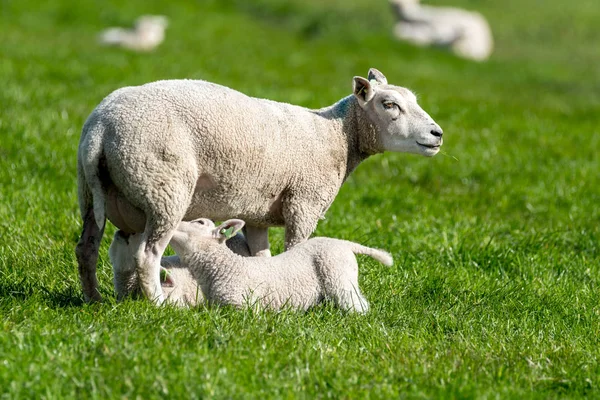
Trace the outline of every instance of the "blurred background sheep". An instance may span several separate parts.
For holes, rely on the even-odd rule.
[[[478,61],[486,60],[493,51],[493,42],[491,30],[485,18],[479,13],[456,8],[421,5],[419,0],[389,0],[399,22],[394,27],[394,34],[399,40],[407,41],[419,46],[435,46],[448,48],[458,56]]]
[[[161,15],[144,15],[139,17],[136,21],[133,29],[128,29],[117,27],[108,28],[99,34],[99,40],[101,44],[111,46],[119,46],[129,49],[139,51],[150,51],[154,49],[163,42],[165,35],[165,30],[168,25],[168,21],[166,17]]]

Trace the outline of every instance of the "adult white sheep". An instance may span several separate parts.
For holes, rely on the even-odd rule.
[[[442,130],[417,103],[414,94],[407,89],[387,84],[387,79],[377,70],[371,69],[367,78],[353,77],[353,94],[326,108],[312,110],[288,104],[249,97],[237,91],[205,81],[171,80],[120,89],[107,96],[89,116],[83,128],[78,154],[78,192],[83,229],[76,251],[84,295],[87,300],[100,300],[96,271],[99,244],[107,218],[125,233],[144,233],[141,243],[134,256],[142,290],[147,297],[159,303],[163,301],[160,283],[160,258],[179,222],[204,216],[218,221],[233,217],[247,220],[246,235],[252,255],[269,255],[268,226],[285,225],[285,249],[307,240],[334,199],[344,181],[359,163],[371,155],[387,151],[411,152],[429,156],[437,154],[442,143]]]
[[[174,277],[175,284],[193,288],[196,281],[207,301],[218,304],[239,306],[256,305],[269,309],[278,310],[285,306],[305,310],[327,299],[332,300],[340,309],[363,313],[368,311],[369,305],[358,287],[358,267],[355,254],[367,254],[385,265],[392,266],[393,259],[389,253],[347,241],[322,237],[310,239],[275,257],[242,257],[230,250],[224,243],[229,234],[234,234],[244,225],[244,221],[234,219],[226,221],[217,228],[211,220],[203,218],[189,222],[181,221],[171,240],[171,245],[191,272],[188,276]],[[189,282],[189,276],[195,277],[195,282]],[[193,296],[194,292],[185,297]]]

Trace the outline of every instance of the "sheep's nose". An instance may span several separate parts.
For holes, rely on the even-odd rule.
[[[433,129],[429,132],[434,136],[440,138],[443,136],[443,130],[442,132],[441,128],[435,128],[437,129]]]

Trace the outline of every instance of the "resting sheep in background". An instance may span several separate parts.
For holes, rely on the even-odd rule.
[[[428,6],[419,4],[419,0],[389,0],[399,20],[394,29],[394,34],[398,39],[407,41],[420,46],[437,46],[450,48],[458,56],[478,61],[486,60],[491,54],[493,49],[493,42],[491,30],[485,18],[481,14],[456,8]]]
[[[137,18],[134,29],[114,28],[108,28],[99,35],[99,42],[105,45],[109,45],[120,46],[129,49],[139,51],[149,51],[154,49],[164,40],[165,30],[168,25],[168,21],[166,17],[160,16],[145,15]]]
[[[250,97],[231,89],[205,81],[170,80],[119,89],[105,98],[90,115],[84,125],[78,151],[78,193],[83,229],[76,251],[84,295],[87,301],[101,300],[96,274],[98,251],[107,218],[125,234],[142,233],[139,248],[132,249],[141,289],[146,297],[160,303],[164,300],[160,283],[160,259],[180,221],[204,216],[217,220],[240,218],[247,222],[245,233],[252,255],[269,255],[268,227],[285,225],[285,248],[289,249],[307,239],[333,201],[345,179],[360,163],[371,155],[387,151],[408,152],[431,156],[437,154],[442,143],[442,130],[418,104],[413,93],[404,88],[390,85],[379,71],[371,69],[367,78],[353,77],[353,94],[328,107],[316,110]]]
[[[285,306],[305,310],[328,298],[343,310],[365,313],[369,310],[368,302],[361,293],[358,284],[358,267],[355,254],[367,254],[385,265],[392,266],[393,259],[389,253],[347,241],[321,237],[310,239],[277,256],[271,257],[243,257],[236,254],[227,247],[224,242],[230,234],[235,234],[245,223],[240,220],[229,220],[217,227],[211,220],[202,218],[191,222],[180,222],[172,238],[171,245],[196,280],[189,283],[189,276],[173,277],[174,284],[192,288],[196,281],[207,301],[222,305],[232,305],[236,306],[255,305],[274,310],[278,310]],[[184,282],[175,282],[178,278]]]

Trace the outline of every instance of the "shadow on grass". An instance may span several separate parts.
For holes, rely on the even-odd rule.
[[[54,289],[50,289],[39,283],[35,283],[23,278],[20,282],[9,283],[11,282],[0,282],[0,298],[5,300],[12,299],[18,302],[24,302],[34,298],[42,300],[48,307],[56,309],[60,308],[81,307],[84,303],[80,292],[72,287],[68,287],[58,290]]]

